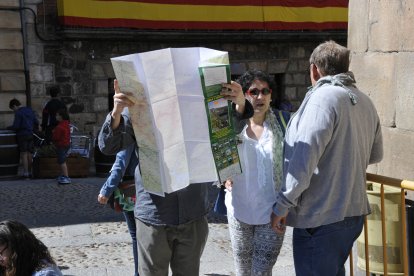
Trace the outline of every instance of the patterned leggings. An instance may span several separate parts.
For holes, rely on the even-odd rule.
[[[262,225],[249,225],[238,220],[230,214],[228,214],[229,229],[235,263],[236,273],[237,276],[266,275],[272,275],[272,269],[276,261],[283,243],[284,234],[276,234],[272,229],[270,223]]]

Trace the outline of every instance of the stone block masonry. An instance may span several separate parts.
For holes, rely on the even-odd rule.
[[[1,32],[0,41],[0,50],[22,50],[23,48],[22,36],[19,30],[4,30]]]
[[[21,29],[20,13],[17,11],[0,10],[0,29],[8,29],[6,30],[15,29]]]
[[[26,98],[25,94],[26,84],[24,73],[23,46],[23,40],[21,28],[20,11],[6,10],[19,7],[19,0],[2,0],[0,3],[0,56],[0,96],[2,100],[0,102],[0,112],[3,116],[0,116],[0,128],[4,128],[12,124],[13,118],[13,112],[9,109],[8,104],[11,99],[15,98],[19,99],[24,106],[26,103]]]
[[[413,180],[414,174],[412,167],[414,160],[414,105],[414,97],[412,92],[414,84],[412,73],[414,69],[414,35],[411,30],[413,19],[414,1],[369,1],[349,0],[349,47],[351,51],[351,68],[355,74],[358,87],[370,96],[377,108],[380,117],[384,142],[384,158],[378,165],[371,168],[371,172],[395,178]],[[414,199],[413,193],[409,193],[409,198]]]
[[[18,7],[19,5],[19,0],[2,0],[0,3],[0,7],[3,8]]]

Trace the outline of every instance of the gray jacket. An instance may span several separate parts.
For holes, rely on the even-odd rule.
[[[282,189],[273,208],[275,213],[280,216],[284,215],[289,211],[287,219],[287,225],[300,228],[310,228],[341,221],[346,217],[364,215],[370,213],[366,192],[366,170],[368,165],[381,161],[383,153],[380,122],[375,108],[369,97],[353,86],[345,86],[333,77],[329,77],[328,81],[309,92],[298,111],[291,119],[286,133],[284,147],[284,179]],[[332,79],[335,85],[329,84]]]

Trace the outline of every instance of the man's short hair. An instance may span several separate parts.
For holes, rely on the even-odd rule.
[[[49,93],[52,98],[56,97],[60,92],[60,88],[58,86],[54,86],[49,89]]]
[[[309,60],[310,64],[316,65],[320,72],[323,76],[340,74],[348,72],[349,68],[350,58],[349,60],[350,51],[345,47],[338,44],[334,41],[330,40],[325,42],[321,44],[316,47],[311,55]]]
[[[20,101],[16,99],[11,99],[13,100],[10,100],[9,104],[9,108],[12,109],[13,109],[14,106],[18,106],[17,107],[21,105]]]

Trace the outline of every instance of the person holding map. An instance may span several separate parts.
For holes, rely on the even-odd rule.
[[[211,183],[202,183],[192,184],[180,190],[161,196],[145,191],[141,179],[140,169],[138,165],[135,171],[136,201],[134,213],[136,219],[139,273],[142,276],[167,276],[170,265],[173,275],[179,275],[198,276],[201,256],[208,236],[208,223],[205,215],[209,212],[208,188]],[[139,101],[132,101],[130,95],[120,90],[117,79],[114,83],[115,92],[114,99],[114,107],[112,111],[107,117],[99,133],[98,142],[101,151],[106,154],[114,154],[132,144],[136,144],[135,136],[131,123],[128,110],[123,108],[139,105]]]
[[[236,275],[271,275],[273,267],[279,254],[284,238],[284,233],[277,233],[272,230],[271,221],[272,207],[274,203],[282,181],[283,139],[287,123],[289,119],[289,112],[270,109],[272,88],[272,82],[267,74],[258,70],[249,70],[239,78],[238,82],[223,85],[222,95],[226,95],[228,99],[238,102],[243,100],[235,100],[233,95],[239,96],[242,91],[253,107],[254,113],[250,119],[240,121],[242,128],[239,138],[238,149],[243,173],[227,180],[225,184],[227,192],[225,198],[230,235],[235,263]],[[235,109],[239,111],[239,105]]]

